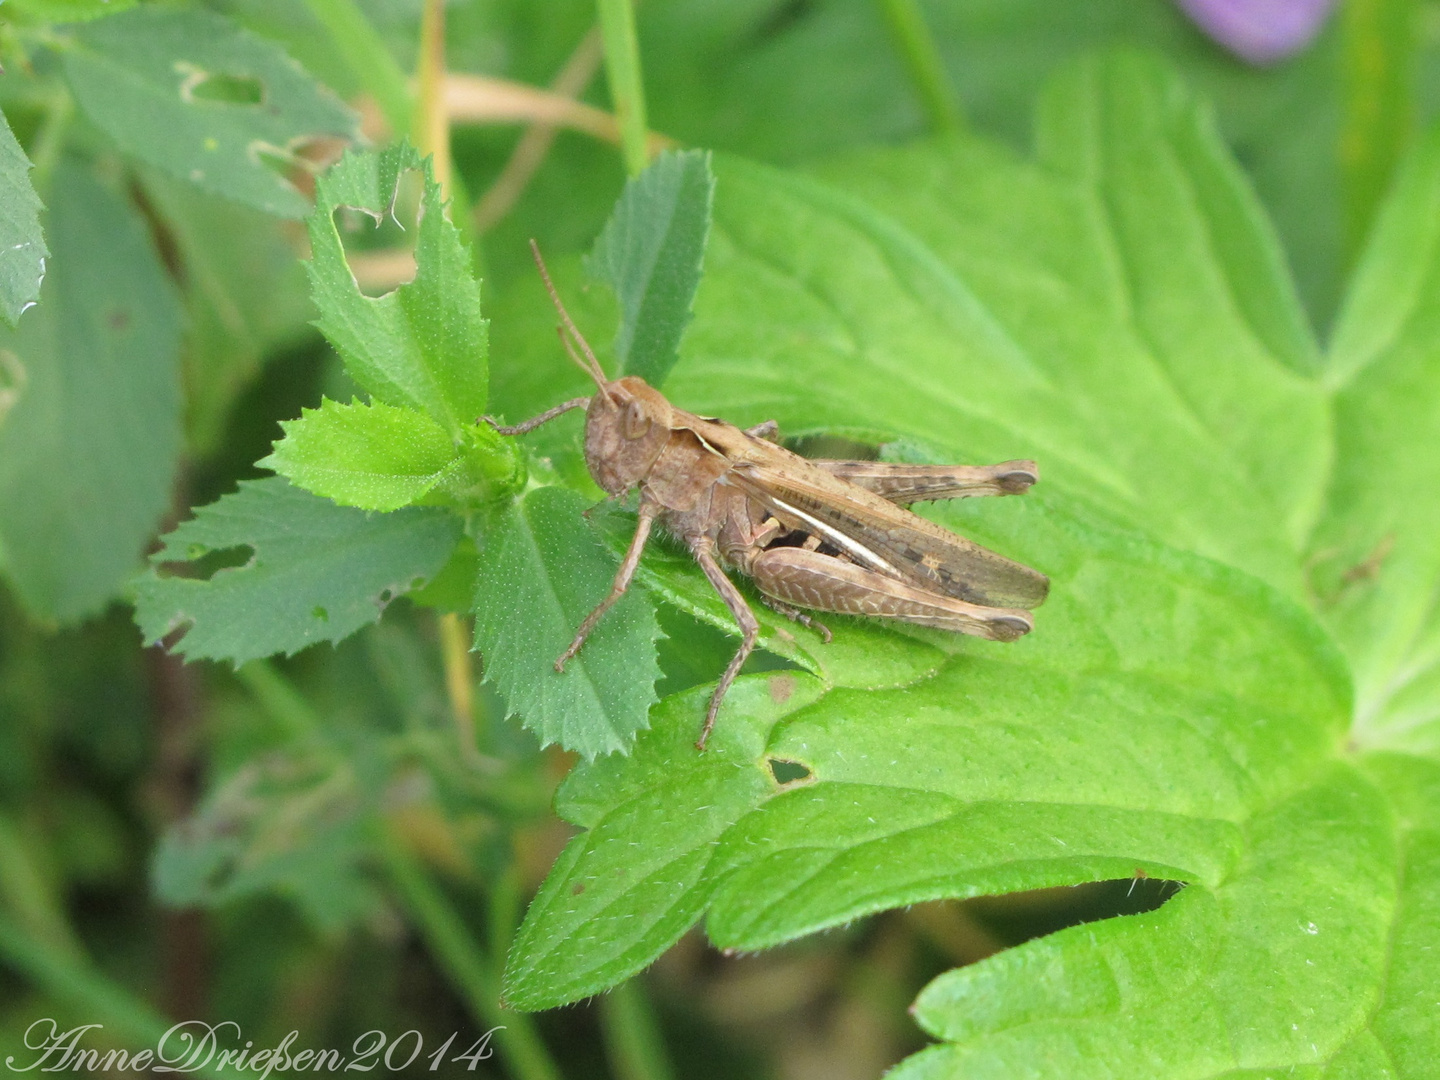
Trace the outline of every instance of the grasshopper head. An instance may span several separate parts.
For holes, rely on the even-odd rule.
[[[672,408],[666,398],[639,377],[627,376],[601,385],[588,406],[585,434],[585,457],[591,475],[604,490],[613,495],[627,491],[645,478],[669,440]]]

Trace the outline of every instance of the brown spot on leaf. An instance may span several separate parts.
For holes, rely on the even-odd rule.
[[[586,886],[582,883],[576,883],[571,890],[571,895],[576,896],[581,895],[585,890]]]
[[[773,702],[777,704],[784,704],[792,695],[795,689],[795,681],[794,676],[787,674],[773,676],[769,681],[769,692]]]

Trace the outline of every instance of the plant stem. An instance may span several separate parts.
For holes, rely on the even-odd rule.
[[[72,963],[82,961],[84,952],[66,919],[55,891],[37,866],[21,834],[7,815],[0,815],[0,898],[30,940]]]
[[[374,99],[392,132],[398,135],[408,132],[412,116],[411,96],[407,83],[407,77],[382,39],[353,0],[306,0],[309,9],[327,31],[359,83]]]
[[[1416,62],[1420,42],[1418,0],[1347,0],[1343,15],[1344,114],[1340,150],[1344,187],[1348,249],[1353,258],[1363,243],[1376,210],[1385,195],[1397,165],[1413,136]]]
[[[444,101],[446,65],[445,56],[445,23],[444,0],[426,0],[422,15],[417,73],[419,94],[412,132],[414,141],[422,153],[433,157],[434,177],[448,198],[452,187],[452,170],[449,123]]]
[[[955,134],[965,126],[956,94],[947,74],[936,43],[920,9],[918,0],[878,0],[891,34],[904,60],[918,92],[932,131],[938,134]]]
[[[0,957],[58,1001],[66,1004],[90,1023],[102,1024],[113,1034],[130,1044],[136,1050],[155,1049],[173,1024],[137,996],[87,965],[64,956],[23,930],[4,915],[0,915]],[[187,1070],[188,1074],[216,1078],[219,1074],[208,1067]],[[179,1048],[172,1043],[166,1046],[170,1055],[176,1054]]]
[[[51,175],[63,149],[74,106],[68,90],[57,86],[51,94],[38,130],[33,140],[31,157],[34,167],[32,182],[36,189],[42,193],[48,188]]]
[[[620,128],[622,148],[627,174],[637,176],[648,164],[647,123],[643,84],[632,0],[597,0],[597,4],[612,105]]]
[[[617,1080],[673,1080],[674,1074],[649,1001],[638,978],[631,978],[601,998],[601,1016],[608,1061]]]
[[[460,616],[452,612],[447,612],[439,616],[437,621],[441,647],[446,687],[462,759],[471,760],[476,756],[477,750],[474,720],[474,679],[469,650],[470,632]]]
[[[252,660],[236,671],[236,676],[289,737],[296,741],[305,741],[316,737],[322,729],[321,718],[293,685],[269,660]]]
[[[467,1001],[474,1019],[494,1031],[495,1039],[512,1072],[522,1080],[560,1080],[560,1074],[528,1016],[501,1008],[494,969],[459,918],[452,905],[401,843],[383,828],[380,843],[388,874],[431,951]]]

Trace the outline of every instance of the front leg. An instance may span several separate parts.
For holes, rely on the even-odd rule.
[[[509,436],[521,435],[533,430],[569,411],[577,408],[588,407],[592,398],[588,396],[569,400],[517,425],[509,426],[500,425],[493,417],[487,415],[480,418],[477,422],[483,422],[489,425],[499,434]]]
[[[582,623],[573,641],[555,662],[555,671],[563,672],[565,664],[577,654],[587,638],[604,615],[626,592],[634,576],[654,521],[660,510],[659,505],[642,498],[639,508],[637,528],[625,557],[614,580],[610,593],[590,614]]]
[[[748,604],[735,586],[724,573],[713,555],[714,542],[709,536],[701,535],[685,539],[702,571],[733,614],[742,632],[742,643],[724,672],[709,702],[703,727],[696,745],[698,750],[703,751],[718,714],[721,703],[744,663],[755,647],[759,632],[759,624]]]

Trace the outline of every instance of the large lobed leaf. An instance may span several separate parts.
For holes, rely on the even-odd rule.
[[[179,357],[180,309],[142,218],[128,201],[76,162],[63,159],[53,175],[47,225],[54,256],[36,309],[21,319],[16,330],[0,328],[0,367],[14,401],[0,425],[0,547],[7,576],[26,607],[40,619],[71,622],[99,611],[141,563],[142,550],[167,506],[181,441]]]
[[[509,960],[506,996],[519,1007],[548,1007],[595,993],[638,971],[702,916],[712,941],[739,950],[764,947],[900,904],[1148,873],[1188,884],[1157,912],[1070,929],[940,977],[917,1001],[916,1019],[941,1042],[897,1068],[907,1077],[1426,1076],[1440,1053],[1435,892],[1440,883],[1440,765],[1435,761],[1440,610],[1431,479],[1439,406],[1436,143],[1411,164],[1365,261],[1330,359],[1320,359],[1266,221],[1200,107],[1152,61],[1126,56],[1073,68],[1046,94],[1034,163],[973,140],[871,153],[824,169],[824,182],[722,161],[714,228],[695,320],[668,390],[677,403],[748,424],[776,416],[788,432],[846,431],[878,441],[902,439],[937,460],[1040,459],[1046,483],[1025,499],[978,500],[933,511],[944,524],[1049,573],[1055,585],[1030,637],[1010,646],[833,621],[834,645],[805,644],[806,671],[746,677],[734,689],[705,756],[688,746],[704,709],[703,689],[662,701],[632,755],[580,766],[561,790],[560,813],[581,827],[537,897]],[[693,606],[695,571],[651,560],[651,587]],[[779,785],[771,761],[803,763],[807,778]]]

